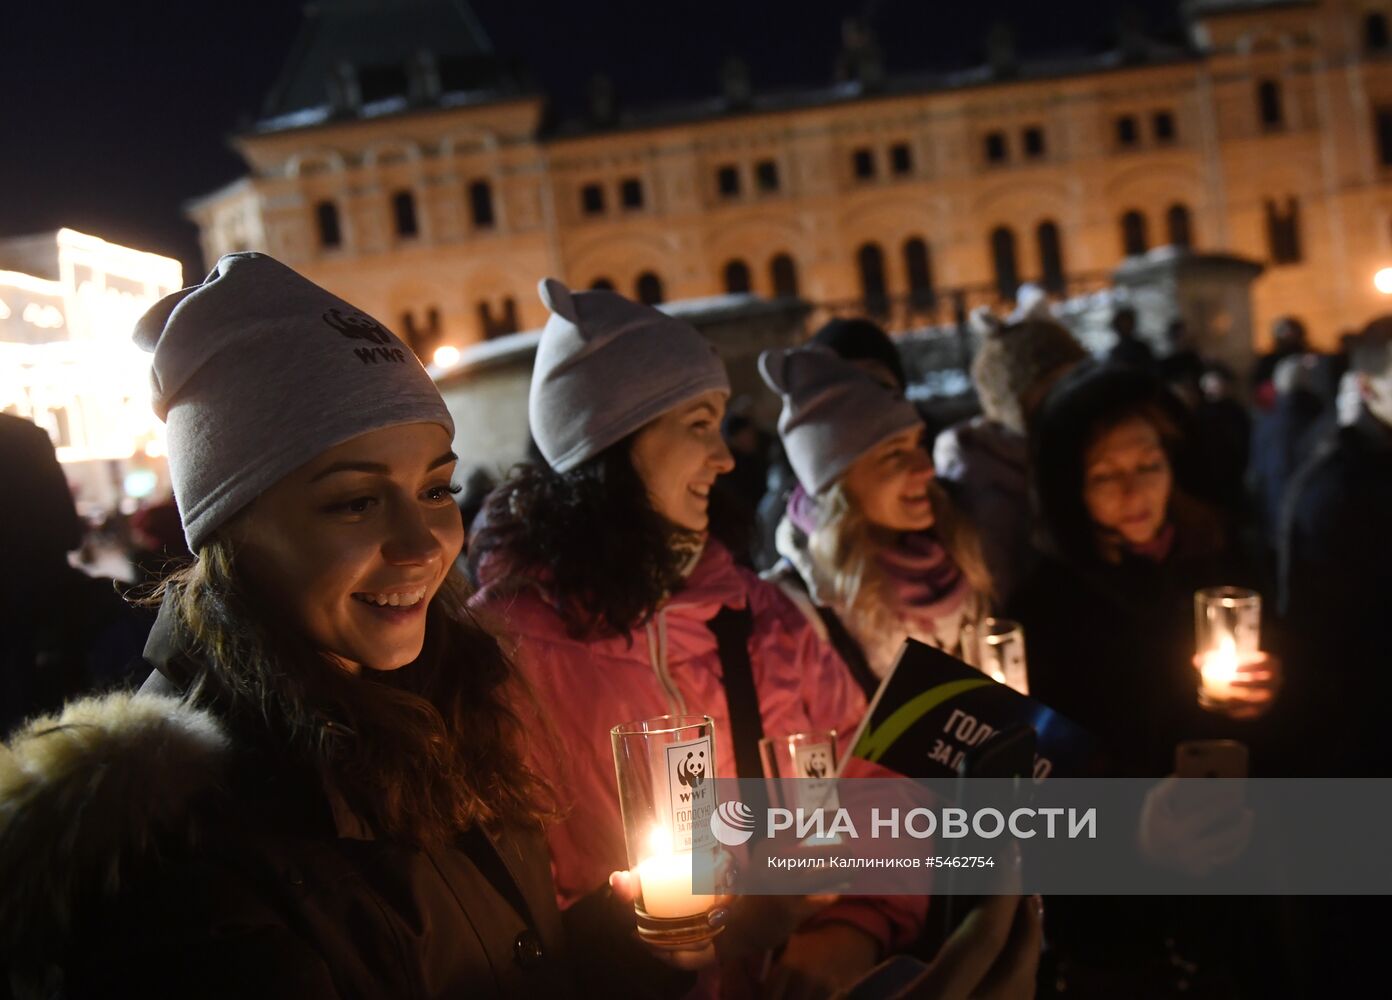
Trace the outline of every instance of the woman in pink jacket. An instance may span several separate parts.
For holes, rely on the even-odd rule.
[[[468,559],[482,589],[474,603],[515,638],[515,658],[555,728],[557,753],[538,762],[570,811],[548,831],[558,892],[563,908],[592,893],[627,863],[608,731],[618,723],[667,714],[702,713],[715,719],[718,777],[759,777],[758,764],[732,730],[729,678],[748,669],[764,735],[833,728],[848,741],[865,710],[865,699],[844,664],[780,590],[735,564],[728,550],[707,536],[709,494],[715,479],[733,466],[719,429],[730,387],[723,365],[708,342],[690,325],[606,291],[571,292],[555,279],[545,279],[539,293],[552,313],[538,348],[529,401],[531,431],[550,468],[525,467],[489,498]],[[799,926],[788,941],[772,976],[828,991],[861,975],[889,950],[913,939],[922,900],[842,899]],[[731,684],[736,713],[744,702]]]

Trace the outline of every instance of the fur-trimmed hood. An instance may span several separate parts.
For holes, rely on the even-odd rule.
[[[97,893],[113,897],[122,887],[130,869],[152,856],[159,846],[195,834],[189,819],[193,802],[219,784],[230,760],[230,740],[215,717],[168,696],[115,693],[69,703],[61,712],[29,721],[0,746],[0,911],[0,947],[22,953],[51,948],[67,934],[84,902]]]

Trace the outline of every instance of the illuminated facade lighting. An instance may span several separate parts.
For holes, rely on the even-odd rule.
[[[182,267],[176,260],[122,246],[68,229],[0,241],[0,297],[0,410],[35,421],[53,437],[60,462],[77,463],[163,455],[165,430],[150,408],[149,357],[130,341],[135,322],[156,300],[182,286]]]

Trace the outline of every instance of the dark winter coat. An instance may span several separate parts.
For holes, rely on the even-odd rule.
[[[326,783],[239,739],[220,719],[171,696],[144,691],[83,700],[22,729],[0,755],[0,951],[20,996],[86,996],[316,998],[565,996],[578,992],[557,907],[543,833],[537,826],[472,831],[447,846],[422,848],[380,840]],[[588,956],[612,960],[628,945],[621,929]],[[587,910],[590,938],[615,908],[600,900]],[[158,624],[146,654],[157,663],[170,655]]]
[[[1319,747],[1317,760],[1310,761],[1309,772],[1328,775],[1387,776],[1392,773],[1392,749],[1385,738],[1387,706],[1392,695],[1392,608],[1392,431],[1364,408],[1355,424],[1340,430],[1322,444],[1292,482],[1285,502],[1281,535],[1281,598],[1291,645],[1287,675],[1291,700],[1303,708],[1300,720],[1311,747]]]
[[[6,570],[17,577],[28,577],[35,590],[28,594],[7,594],[0,612],[0,739],[5,736],[25,718],[58,709],[66,700],[140,680],[135,669],[154,617],[132,607],[118,595],[114,581],[91,577],[64,564],[45,578],[14,564]]]
[[[1175,538],[1163,559],[1127,553],[1115,564],[1099,555],[1095,530],[1082,498],[1085,447],[1091,428],[1104,416],[1112,418],[1143,401],[1163,411],[1182,429],[1182,411],[1158,382],[1143,373],[1122,367],[1082,365],[1052,389],[1032,425],[1032,468],[1034,497],[1039,518],[1040,562],[1006,606],[1006,615],[1024,624],[1030,694],[1090,731],[1113,757],[1118,773],[1161,776],[1172,771],[1174,744],[1182,739],[1239,734],[1198,708],[1194,637],[1193,594],[1201,587],[1250,583],[1250,574],[1226,543],[1217,518],[1210,510],[1176,490],[1168,507]],[[1171,465],[1177,465],[1184,443],[1171,443]]]
[[[1161,776],[1172,770],[1174,746],[1179,740],[1214,736],[1221,727],[1197,707],[1197,675],[1191,661],[1194,654],[1193,594],[1202,587],[1236,584],[1241,571],[1233,566],[1210,519],[1191,515],[1178,520],[1173,551],[1162,561],[1127,555],[1118,565],[1046,554],[1007,608],[1008,617],[1021,621],[1025,629],[1030,694],[1088,730],[1106,748],[1118,773]]]

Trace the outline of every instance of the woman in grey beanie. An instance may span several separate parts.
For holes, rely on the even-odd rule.
[[[781,560],[769,573],[840,650],[867,692],[872,693],[891,667],[905,638],[914,638],[960,656],[964,629],[987,615],[991,585],[976,535],[936,482],[920,416],[902,396],[857,367],[826,350],[816,347],[764,352],[759,363],[764,380],[783,400],[778,432],[802,489],[794,491],[775,537]]]
[[[570,994],[573,984],[539,819],[547,813],[544,786],[523,760],[514,671],[496,642],[469,615],[453,564],[464,535],[453,497],[452,421],[424,368],[386,327],[266,256],[248,253],[225,256],[205,282],[161,299],[140,321],[135,339],[151,352],[155,407],[168,424],[171,474],[194,561],[164,581],[158,620],[144,654],[154,670],[143,691],[79,701],[20,730],[0,755],[0,942],[17,995],[261,997],[351,997]],[[618,927],[607,947],[588,950],[595,960],[621,954],[627,935]],[[651,959],[631,974],[653,976]]]
[[[709,536],[708,498],[715,479],[733,466],[719,430],[729,390],[723,364],[700,332],[680,321],[608,291],[573,292],[547,278],[539,292],[552,314],[543,332],[530,390],[531,431],[548,466],[523,468],[488,499],[483,530],[471,541],[470,564],[484,588],[476,601],[515,635],[518,665],[553,717],[566,754],[537,760],[565,795],[566,818],[548,828],[561,905],[570,908],[625,865],[626,855],[608,731],[614,724],[668,714],[704,713],[715,719],[715,777],[758,778],[758,736],[833,729],[848,741],[867,704],[844,664],[779,590],[736,564],[729,551]],[[810,917],[802,897],[772,900],[761,923],[740,917],[747,900],[737,900],[718,946],[724,956],[788,941],[763,990],[798,979],[829,993],[867,971],[884,951],[912,940],[925,908],[921,899],[843,900]]]

